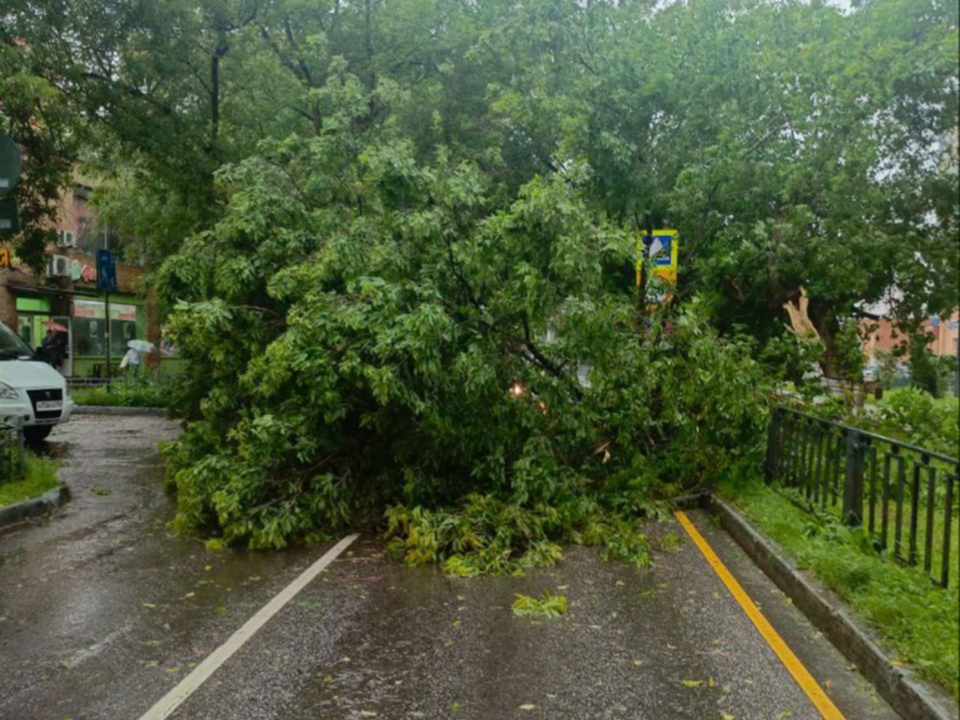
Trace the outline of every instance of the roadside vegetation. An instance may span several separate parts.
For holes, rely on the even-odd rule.
[[[957,696],[960,691],[960,596],[957,571],[953,573],[950,588],[944,589],[934,585],[922,569],[902,565],[879,556],[865,531],[848,529],[833,513],[808,512],[791,499],[789,492],[768,487],[757,477],[749,477],[743,481],[725,484],[721,489],[722,494],[735,502],[763,532],[774,540],[804,568],[810,570],[852,607],[895,653],[900,661],[914,669],[923,677],[938,683]]]
[[[645,0],[334,1],[171,0],[161,3],[85,2],[38,14],[33,0],[10,0],[0,27],[0,127],[26,142],[31,158],[93,146],[83,170],[102,178],[93,200],[110,231],[141,238],[166,336],[189,368],[169,397],[186,430],[166,451],[169,483],[177,490],[177,530],[204,533],[223,543],[270,549],[363,527],[379,530],[408,564],[436,562],[455,575],[514,573],[558,560],[563,543],[595,544],[605,556],[643,566],[650,555],[638,518],[657,514],[678,493],[759,471],[773,386],[803,381],[812,364],[834,379],[857,380],[863,369],[857,322],[864,306],[888,299],[917,368],[930,357],[922,322],[933,313],[948,317],[960,295],[958,176],[945,170],[938,141],[958,125],[955,0],[865,0],[846,12],[823,2],[750,0],[661,3]],[[658,227],[679,230],[679,270],[675,287],[636,279],[639,237]],[[784,307],[805,295],[815,347],[784,327]],[[51,207],[61,184],[18,185],[18,202]],[[44,223],[28,216],[21,246],[33,249]]]
[[[58,464],[54,461],[47,458],[40,457],[27,450],[25,463],[26,467],[25,477],[21,480],[10,482],[0,482],[0,507],[3,507],[41,496],[46,492],[59,486],[57,475]]]
[[[171,393],[169,384],[150,378],[125,378],[114,381],[110,387],[104,386],[93,388],[75,390],[71,392],[73,399],[78,406],[103,406],[157,408],[167,407]]]
[[[960,457],[960,399],[955,394],[937,398],[919,388],[903,388],[885,392],[882,400],[869,403],[862,414],[863,420],[859,423],[874,432],[952,457]]]

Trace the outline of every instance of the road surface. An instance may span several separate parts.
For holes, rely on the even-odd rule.
[[[600,561],[591,549],[570,548],[559,566],[529,572],[525,578],[454,579],[429,568],[406,569],[387,557],[374,537],[362,536],[249,638],[170,716],[176,720],[387,720],[426,719],[502,720],[548,718],[552,720],[815,720],[821,716],[691,541],[657,553],[654,569],[642,570]],[[173,537],[166,526],[173,514],[173,501],[164,491],[157,442],[175,436],[176,426],[160,418],[80,416],[51,435],[50,451],[64,459],[63,476],[73,486],[74,500],[55,516],[0,535],[0,720],[139,720],[245,623],[331,548],[330,544],[270,554],[207,550],[201,540]],[[709,518],[695,513],[690,517],[754,601],[848,720],[894,720],[898,717]],[[570,610],[558,620],[513,617],[510,607],[517,593],[540,595],[545,590],[567,596]],[[676,521],[650,525],[651,536],[686,537]]]

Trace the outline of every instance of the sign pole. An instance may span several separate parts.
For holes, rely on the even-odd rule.
[[[112,385],[111,366],[111,339],[110,292],[117,290],[117,284],[115,262],[114,256],[109,249],[102,249],[97,251],[97,287],[105,292],[105,324],[107,388],[109,393]]]
[[[107,388],[108,394],[111,390],[112,377],[111,366],[111,331],[109,290],[105,290],[105,309],[106,323],[105,327],[106,349],[106,362],[107,384]]]

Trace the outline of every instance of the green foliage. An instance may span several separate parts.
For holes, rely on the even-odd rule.
[[[517,593],[516,600],[512,606],[513,613],[518,616],[555,618],[564,615],[567,609],[567,598],[563,596],[551,595],[549,591],[545,591],[542,598],[538,599]]]
[[[657,538],[657,542],[661,549],[669,551],[677,550],[685,545],[686,541],[684,537],[674,532],[669,532]]]
[[[922,390],[914,388],[905,388],[886,392],[882,400],[872,406],[873,412],[866,416],[870,428],[879,433],[896,438],[927,449],[954,457],[960,457],[960,425],[958,421],[960,402],[956,396],[937,398]]]
[[[628,519],[648,504],[694,485],[712,482],[738,463],[756,464],[765,415],[765,382],[745,343],[721,339],[705,324],[698,302],[663,317],[646,318],[628,287],[609,289],[607,269],[631,258],[631,235],[588,208],[577,174],[533,180],[506,205],[490,195],[493,184],[477,165],[452,163],[444,152],[430,165],[418,163],[408,142],[386,138],[364,146],[350,129],[352,116],[367,104],[354,79],[345,73],[329,88],[342,121],[315,140],[285,143],[270,159],[249,161],[221,175],[232,202],[218,227],[163,264],[159,277],[160,295],[174,307],[165,328],[191,366],[180,403],[189,420],[184,437],[168,449],[171,476],[179,491],[179,527],[216,527],[229,541],[270,548],[387,514],[390,535],[401,538],[409,562],[444,561],[456,573],[507,572],[557,559],[556,545],[567,540],[598,544],[611,556],[645,563],[646,545]]]
[[[650,549],[645,535],[640,531],[637,517],[605,510],[589,498],[576,496],[528,509],[498,499],[492,495],[470,495],[462,506],[454,509],[432,511],[419,506],[409,509],[397,505],[386,511],[388,547],[411,566],[441,561],[445,573],[462,577],[496,574],[522,575],[527,568],[552,565],[562,559],[562,545],[569,543],[599,546],[603,557],[644,567],[650,564]]]
[[[399,506],[387,510],[389,548],[402,557],[407,564],[414,565],[442,561],[445,573],[462,577],[473,577],[485,574],[522,574],[525,568],[552,564],[562,558],[561,547],[550,538],[560,539],[565,532],[560,515],[553,508],[545,507],[529,510],[502,502],[491,496],[475,495],[467,498],[464,506],[456,511],[431,511],[419,506],[408,510]]]
[[[76,405],[154,408],[166,407],[172,390],[171,383],[146,376],[135,376],[115,380],[109,389],[105,386],[74,391],[72,395]]]
[[[801,283],[811,292],[811,316],[826,344],[826,360],[844,374],[843,351],[834,356],[834,337],[860,305],[884,298],[895,284],[896,314],[913,330],[923,317],[955,308],[960,287],[958,177],[944,171],[936,140],[958,125],[956,46],[959,12],[953,0],[868,0],[845,12],[824,2],[748,0],[686,3],[550,0],[442,3],[420,0],[344,3],[334,0],[170,0],[145,6],[118,0],[59,6],[38,14],[31,0],[8,0],[0,41],[26,40],[34,73],[52,87],[68,88],[61,102],[91,125],[96,149],[87,160],[116,182],[99,194],[113,227],[145,235],[155,259],[180,247],[191,231],[208,231],[224,206],[214,176],[288,138],[313,139],[339,128],[363,133],[382,128],[406,140],[421,163],[442,151],[485,168],[507,200],[534,177],[576,167],[587,171],[584,189],[592,207],[635,232],[648,224],[679,227],[683,241],[680,296],[708,296],[724,332],[739,324],[763,341],[780,334],[783,301],[796,299]],[[337,111],[341,102],[353,103],[349,119]]]
[[[26,459],[26,471],[24,479],[13,482],[0,482],[0,507],[2,507],[40,496],[46,492],[59,486],[57,476],[58,462],[38,456],[27,450]]]
[[[45,248],[48,243],[54,241],[60,191],[66,185],[76,152],[77,128],[63,96],[54,84],[33,73],[36,61],[34,49],[21,43],[5,42],[0,28],[0,133],[9,134],[20,147],[24,160],[24,170],[13,196],[18,206],[20,230],[13,238],[13,245],[21,261],[28,267],[41,272],[46,263]]]
[[[30,0],[10,0],[0,39],[26,38],[34,76],[66,91],[62,101],[87,123],[97,146],[90,162],[113,181],[97,197],[112,226],[146,236],[166,328],[190,366],[173,406],[187,421],[185,436],[167,449],[171,481],[178,489],[178,528],[209,528],[228,541],[269,548],[383,520],[414,561],[443,560],[452,573],[512,572],[526,564],[552,562],[562,541],[597,543],[607,555],[641,563],[646,553],[635,515],[677,492],[749,470],[760,458],[767,392],[759,363],[789,357],[786,379],[799,379],[813,356],[838,377],[860,372],[853,322],[860,306],[891,295],[906,324],[955,306],[959,292],[957,179],[934,160],[934,140],[958,124],[955,1],[865,0],[849,13],[804,0],[678,3],[553,0],[337,2],[223,0],[75,3],[38,15]],[[650,314],[623,273],[635,263],[637,233],[651,225],[681,230],[681,271],[673,308]],[[783,336],[784,307],[804,285],[823,348],[791,349]]]
[[[891,388],[901,374],[900,367],[900,358],[895,352],[877,351],[875,355],[878,367],[877,370],[877,379],[883,388],[887,389]]]
[[[897,654],[900,660],[912,667],[923,677],[941,684],[956,696],[960,671],[960,596],[957,591],[956,576],[950,589],[944,590],[934,585],[922,570],[887,561],[877,554],[865,532],[848,529],[832,514],[808,514],[781,494],[751,477],[738,485],[730,484],[723,488],[762,530],[796,558],[801,567],[810,569],[847,602]]]

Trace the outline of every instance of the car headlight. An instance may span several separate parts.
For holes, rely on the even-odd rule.
[[[16,389],[9,385],[5,383],[0,382],[0,399],[10,399],[15,400],[19,399],[19,395]]]

